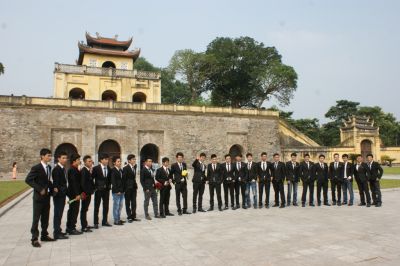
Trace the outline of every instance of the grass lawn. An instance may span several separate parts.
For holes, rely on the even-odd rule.
[[[0,181],[0,207],[6,201],[16,194],[19,193],[23,192],[25,190],[29,187],[23,180],[12,180],[8,181]]]
[[[396,179],[386,179],[382,178],[380,182],[381,188],[396,188],[400,187],[400,180]]]
[[[384,171],[384,175],[400,175],[400,167],[384,167],[383,169]]]

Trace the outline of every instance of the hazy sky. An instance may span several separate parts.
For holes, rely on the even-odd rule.
[[[73,64],[78,56],[77,42],[85,39],[85,30],[94,35],[97,31],[103,36],[119,35],[120,41],[134,36],[134,47],[143,49],[141,55],[157,66],[166,66],[176,50],[190,48],[196,51],[204,51],[208,43],[216,37],[223,36],[229,37],[250,36],[268,46],[275,46],[282,55],[284,63],[294,67],[299,76],[297,91],[291,105],[283,109],[295,111],[295,118],[324,118],[327,109],[340,99],[359,101],[363,105],[379,105],[400,119],[399,97],[400,71],[400,1],[377,0],[373,1],[360,0],[304,1],[297,0],[289,1],[221,1],[215,0],[187,1],[86,1],[36,1],[0,0],[0,60],[5,66],[5,75],[0,76],[0,94],[7,95],[51,96],[53,88],[53,70],[55,62]]]

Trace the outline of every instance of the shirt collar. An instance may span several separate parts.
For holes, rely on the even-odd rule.
[[[41,160],[41,164],[45,170],[46,168],[47,170],[48,165],[49,164],[47,164],[42,161]]]
[[[64,166],[59,163],[58,164],[63,170],[64,168]]]

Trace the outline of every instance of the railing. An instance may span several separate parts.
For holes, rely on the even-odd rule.
[[[202,114],[223,114],[235,116],[247,116],[270,117],[279,117],[279,112],[266,110],[254,109],[238,109],[227,107],[198,106],[166,104],[146,103],[119,102],[109,101],[81,100],[56,98],[45,98],[21,96],[0,96],[0,108],[3,106],[41,106],[81,108],[90,109],[98,109],[131,110],[136,110],[154,112],[162,112],[166,113],[170,112],[175,113]]]
[[[55,63],[55,67],[54,72],[57,73],[78,74],[82,74],[102,76],[106,76],[114,78],[131,78],[156,80],[160,79],[160,73],[155,72],[143,71],[133,70],[129,70],[110,68],[91,67],[84,65],[72,65]]]

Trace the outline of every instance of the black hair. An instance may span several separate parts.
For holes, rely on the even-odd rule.
[[[184,156],[182,152],[178,152],[176,155],[176,158],[180,156],[183,157],[184,157]]]
[[[252,157],[253,156],[252,153],[247,153],[246,156],[246,158],[250,156]]]
[[[135,155],[133,154],[129,154],[127,157],[128,162],[129,161],[133,159],[135,159]]]
[[[83,158],[84,163],[85,162],[89,159],[91,159],[91,156],[89,155],[85,155]]]
[[[311,156],[307,153],[303,156],[305,157],[309,157]]]
[[[273,157],[278,156],[279,156],[279,153],[275,153],[274,152]]]
[[[216,158],[218,156],[216,154],[212,154],[211,157],[211,159]]]
[[[62,157],[63,156],[68,156],[66,152],[64,151],[60,151],[57,156],[57,159]]]
[[[227,157],[231,157],[231,155],[229,154],[225,154],[224,158],[225,156],[225,160]]]
[[[325,155],[321,154],[320,156],[319,154],[319,158],[326,158]]]
[[[342,158],[349,158],[348,154],[344,154],[343,153]]]
[[[367,157],[372,157],[373,158],[374,157],[373,154],[369,153],[368,155],[367,153]]]
[[[99,161],[103,160],[104,159],[108,159],[109,157],[110,156],[106,153],[102,153],[100,154],[99,155]]]
[[[266,152],[262,152],[261,155],[261,156],[266,155],[268,154]]]
[[[292,158],[293,156],[297,157],[297,153],[292,153],[291,156]]]
[[[162,159],[162,163],[169,162],[169,158],[167,157],[163,157]]]
[[[70,164],[71,164],[75,161],[81,157],[78,153],[73,153],[72,155],[71,153],[70,160]]]
[[[116,155],[112,157],[112,163],[114,163],[119,159],[120,159],[122,158],[118,155]]]
[[[203,151],[201,154],[200,152],[200,157],[206,157],[206,155]]]
[[[40,150],[40,156],[46,156],[48,154],[52,154],[52,153],[49,149],[45,148],[44,148]]]

